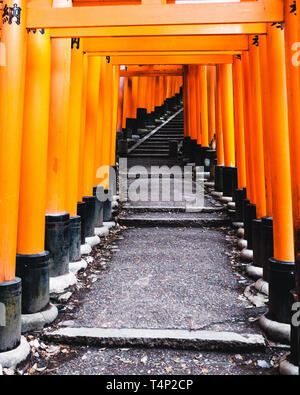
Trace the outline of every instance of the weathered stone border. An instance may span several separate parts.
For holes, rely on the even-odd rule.
[[[52,304],[49,304],[48,308],[46,310],[33,314],[22,314],[21,318],[22,322],[22,333],[25,333],[34,330],[39,330],[43,329],[45,325],[52,323],[56,319],[58,315],[58,311],[56,306]]]
[[[30,347],[25,337],[21,337],[20,345],[16,348],[10,351],[0,353],[0,365],[4,368],[14,369],[18,366],[17,365],[26,360],[30,353]]]
[[[53,294],[57,295],[58,294],[64,293],[68,288],[73,286],[77,283],[77,279],[74,273],[70,272],[66,274],[61,276],[55,277],[50,277],[50,282],[49,289],[50,295]]]
[[[75,344],[99,346],[110,347],[145,347],[149,348],[158,347],[177,349],[216,350],[226,350],[237,349],[242,350],[265,349],[266,345],[263,335],[249,334],[239,334],[231,332],[201,331],[195,331],[172,329],[129,329],[91,328],[78,328],[68,327],[56,330],[53,332],[47,332],[43,334],[43,338],[49,341],[70,344]]]
[[[292,376],[298,376],[299,374],[299,367],[295,365],[288,361],[288,355],[284,357],[280,363],[280,365],[279,370],[281,375]]]
[[[289,324],[280,323],[269,319],[264,315],[260,317],[259,321],[258,321],[260,326],[272,339],[280,342],[286,344],[290,344],[291,338],[291,328]]]

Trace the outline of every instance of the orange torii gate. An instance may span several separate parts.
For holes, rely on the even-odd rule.
[[[215,118],[218,156],[219,164],[225,174],[233,170],[237,159],[239,190],[247,186],[247,194],[258,221],[272,216],[274,224],[274,258],[269,266],[270,298],[270,318],[287,325],[289,291],[293,285],[294,257],[292,223],[294,223],[296,240],[299,232],[298,193],[298,166],[292,167],[293,195],[291,189],[289,149],[293,160],[297,161],[298,117],[298,69],[291,65],[293,52],[290,44],[297,41],[295,14],[287,12],[290,2],[264,0],[225,4],[164,4],[158,0],[142,0],[141,4],[119,5],[87,6],[88,2],[76,2],[76,7],[66,9],[66,4],[53,3],[59,8],[52,8],[47,1],[17,1],[4,3],[1,38],[1,83],[0,174],[1,220],[5,226],[0,228],[1,245],[0,254],[0,282],[16,291],[20,283],[15,278],[15,258],[18,230],[18,260],[31,259],[33,254],[39,255],[39,260],[46,260],[42,242],[35,244],[35,235],[31,226],[27,235],[28,219],[34,222],[36,234],[42,232],[44,214],[39,210],[34,219],[29,213],[36,207],[34,192],[46,181],[45,166],[45,150],[37,154],[29,142],[45,147],[45,141],[49,140],[47,188],[38,189],[41,203],[45,200],[49,211],[49,228],[60,223],[64,227],[69,220],[67,212],[73,217],[73,226],[77,224],[74,197],[67,204],[64,181],[67,173],[69,181],[78,180],[78,173],[82,172],[81,180],[89,179],[91,173],[86,167],[72,172],[63,157],[69,147],[75,150],[69,152],[70,163],[78,155],[75,166],[83,159],[93,155],[86,132],[95,127],[95,112],[101,108],[100,127],[109,130],[116,119],[116,113],[104,116],[117,101],[119,65],[185,65],[185,76],[189,91],[184,93],[188,103],[198,93],[192,90],[192,81],[199,78],[205,86],[204,66],[213,67],[211,75],[216,82]],[[101,136],[97,127],[96,141],[102,141],[102,158],[110,166],[113,162],[113,141],[106,135]],[[148,55],[139,40],[141,49],[132,54],[135,36],[149,36],[148,45],[152,44],[152,37],[157,36],[158,49],[152,46]],[[233,41],[246,44],[244,48],[213,47],[216,35],[227,37],[224,42]],[[127,50],[109,51],[109,43],[117,46],[119,40],[113,41],[111,37],[129,37]],[[91,80],[98,75],[100,69],[100,87],[108,100],[97,101],[98,92],[92,88]],[[14,347],[19,340],[18,329],[8,345],[4,329],[0,351]],[[81,200],[84,194],[91,195],[91,181],[78,186],[76,199]],[[70,38],[86,37],[90,55],[83,53],[83,46],[75,41],[70,49]],[[34,61],[35,68],[25,76],[25,61],[26,39],[28,43],[27,51],[31,56],[27,62]],[[43,81],[39,97],[29,93],[33,81]],[[37,140],[33,109],[40,117],[41,142]],[[51,72],[49,138],[47,124],[49,104],[44,90],[48,86]],[[70,114],[67,109],[71,98],[66,82],[69,77],[73,82],[72,106]],[[69,125],[75,125],[77,142],[74,146],[68,131]],[[165,48],[168,40],[159,36],[171,36],[174,54]],[[51,69],[44,64],[49,57],[50,35],[52,50]],[[293,93],[286,96],[285,73],[285,61],[288,86]],[[179,55],[175,46],[181,41],[183,50]],[[282,273],[283,284],[277,282],[277,271]],[[193,114],[192,119],[193,125],[199,125],[200,120]],[[199,48],[198,43],[211,42],[206,48]],[[23,93],[24,85],[27,100],[23,109]],[[286,50],[290,57],[284,55],[284,39],[288,45]],[[287,25],[284,38],[281,22]],[[197,142],[204,141],[201,134],[196,136]],[[64,51],[66,57],[61,60],[59,51]],[[183,34],[189,38],[185,47]],[[20,162],[23,176],[20,184]],[[292,216],[292,195],[294,210],[294,222]],[[249,42],[243,35],[252,35]],[[240,147],[245,141],[245,153]],[[100,42],[101,48],[91,46]],[[79,116],[80,108],[86,116]],[[34,177],[26,177],[31,170]],[[42,305],[47,300],[46,290]],[[268,67],[271,61],[277,67]],[[82,83],[74,84],[78,77]],[[62,275],[68,267],[66,262]]]

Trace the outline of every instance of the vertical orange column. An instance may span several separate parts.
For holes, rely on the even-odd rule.
[[[234,97],[234,109],[235,131],[235,137],[236,157],[238,177],[238,188],[243,189],[246,185],[246,177],[245,154],[244,124],[244,113],[243,92],[243,88],[242,67],[241,60],[240,56],[235,56],[233,64],[233,75]]]
[[[29,30],[27,37],[27,56],[25,89],[22,151],[19,211],[18,236],[17,252],[20,254],[38,254],[44,251],[45,237],[45,217],[46,195],[47,155],[50,88],[50,31],[42,29],[34,31]]]
[[[273,213],[274,231],[274,259],[281,261],[293,261],[294,259],[291,191],[290,163],[288,131],[287,100],[286,87],[285,64],[283,30],[277,25],[268,25],[267,52],[269,63],[270,100],[269,104],[272,111],[272,117],[270,117],[270,132],[272,136],[272,147],[271,166],[272,188]],[[271,66],[276,64],[276,68]]]
[[[253,145],[253,160],[255,164],[255,179],[256,201],[256,215],[258,219],[266,215],[266,200],[265,185],[264,162],[263,134],[262,115],[261,85],[260,78],[259,39],[258,36],[249,36],[249,55],[250,73],[252,94],[251,95],[251,104],[252,110],[251,114],[252,120],[251,137]]]
[[[86,114],[87,90],[87,81],[88,59],[88,55],[85,53],[83,56],[83,66],[82,87],[81,110],[80,135],[79,158],[78,182],[78,188],[77,199],[80,203],[84,194],[83,191],[83,170],[84,152],[84,148],[85,128],[86,118],[85,114]]]
[[[292,193],[294,233],[296,259],[299,263],[300,245],[300,158],[299,154],[300,146],[300,94],[299,89],[300,85],[299,70],[299,65],[295,61],[295,52],[293,49],[293,45],[298,42],[299,28],[297,21],[296,10],[293,6],[294,4],[292,0],[287,0],[285,3],[285,23],[284,27],[285,43],[287,82],[288,117],[290,145],[291,167]],[[297,14],[299,11],[299,5],[297,2]]]
[[[234,133],[234,125],[233,102],[233,95],[232,72],[232,66],[229,64],[222,64],[219,66],[220,74],[220,93],[221,97],[222,119],[223,140],[224,144],[224,165],[227,167],[231,167],[235,166],[235,156]]]
[[[77,198],[78,188],[79,166],[83,166],[83,163],[79,163],[80,155],[80,146],[81,120],[82,116],[86,116],[82,112],[83,77],[84,75],[84,55],[82,49],[82,39],[71,39],[71,65],[70,88],[70,101],[68,129],[68,137],[66,159],[67,157],[66,174],[66,184],[67,188],[66,201],[66,210],[72,218],[77,215]]]
[[[103,173],[96,174],[96,181],[95,185],[101,184],[107,190],[109,186],[109,167],[111,159],[111,153],[112,113],[113,91],[113,85],[112,81],[113,75],[113,70],[110,61],[103,58],[102,63],[100,77],[100,96],[102,96],[103,100],[101,100],[101,109],[99,105],[99,110],[102,114],[101,119],[101,125],[99,125],[101,133],[100,161],[99,165],[102,167]]]
[[[15,0],[13,1],[4,1],[2,12],[2,24],[1,41],[3,56],[0,68],[0,216],[1,220],[0,233],[0,282],[9,281],[15,279],[15,261],[17,238],[17,230],[20,174],[20,166],[22,135],[23,109],[25,72],[26,29],[26,14],[27,0]],[[13,12],[17,13],[13,17]]]
[[[201,143],[202,147],[209,147],[208,125],[208,110],[207,89],[207,77],[206,66],[204,65],[200,65],[199,68],[199,72],[200,94],[200,101],[201,123]]]
[[[194,107],[195,111],[194,115],[195,119],[195,126],[197,137],[197,144],[201,145],[201,137],[202,139],[201,132],[201,100],[200,73],[200,69],[199,71],[200,66],[191,66],[191,71],[193,74],[193,78],[194,84],[193,82],[195,93],[195,100],[192,106]]]
[[[129,101],[129,97],[128,99],[129,94],[129,90],[128,86],[129,82],[128,77],[124,77],[124,88],[123,105],[122,124],[122,128],[125,128],[126,126],[126,119],[128,115]]]
[[[252,111],[251,104],[251,93],[252,95],[250,78],[249,61],[249,57],[248,52],[244,52],[242,56],[242,66],[244,86],[244,122],[245,144],[246,171],[247,187],[247,196],[251,203],[254,204],[256,203],[255,187],[255,173],[253,159],[253,140],[251,137],[251,124],[252,120],[251,111]]]
[[[95,167],[95,146],[98,115],[99,84],[100,78],[100,57],[96,56],[90,56],[88,59],[87,93],[86,119],[84,148],[83,191],[84,196],[93,196],[93,190],[95,174],[94,175]]]
[[[207,66],[207,86],[208,108],[208,128],[209,144],[211,144],[215,134],[215,97],[216,71],[216,67],[214,66]]]
[[[267,53],[267,49],[266,36],[262,34],[259,38],[260,64],[261,80],[261,88],[262,110],[263,132],[264,159],[265,171],[266,200],[266,214],[268,217],[272,217],[272,197],[271,174],[271,158],[272,154],[271,152],[272,136],[270,132],[270,126],[269,117],[272,112],[269,101],[270,97],[269,76],[269,67]]]
[[[113,81],[113,88],[112,107],[113,115],[112,120],[111,143],[111,153],[110,166],[115,166],[116,162],[116,142],[117,120],[118,105],[119,87],[119,77],[120,73],[119,66],[113,66],[113,73],[112,77]],[[135,87],[136,85],[135,94],[135,115],[136,117],[137,97],[138,77],[135,77]]]
[[[190,120],[191,132],[191,136],[192,140],[198,141],[197,119],[197,109],[196,104],[197,106],[196,85],[197,82],[196,77],[196,73],[195,66],[189,66],[189,112]]]
[[[117,131],[121,131],[122,129],[123,110],[124,89],[124,77],[120,77],[119,86],[119,91],[118,108],[118,112]]]
[[[222,109],[220,87],[220,75],[219,66],[217,67],[216,92],[215,99],[216,113],[216,141],[217,161],[217,165],[222,166],[224,165],[224,158],[223,137],[222,116]]]
[[[189,126],[188,107],[188,66],[184,66],[184,73],[183,80],[184,78],[183,87],[183,98],[184,118],[184,136],[186,137],[190,137],[189,130]]]
[[[47,179],[47,188],[46,211],[49,214],[56,214],[65,212],[66,208],[66,156],[68,135],[69,109],[70,68],[71,58],[71,50],[70,39],[51,39],[51,77],[50,100],[49,127],[48,154]]]

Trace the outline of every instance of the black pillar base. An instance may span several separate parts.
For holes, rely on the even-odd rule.
[[[191,139],[190,142],[190,158],[191,162],[196,163],[197,156],[198,152],[197,150],[198,150],[197,140]]]
[[[70,217],[70,231],[69,229],[70,235],[69,260],[71,262],[76,262],[80,260],[81,258],[80,245],[81,247],[81,217],[77,215],[77,216]]]
[[[95,196],[95,217],[94,226],[97,227],[102,227],[103,225],[103,201],[100,199],[98,199],[98,195],[100,197],[102,196],[104,192],[104,188],[101,186],[94,186],[93,189],[93,196]]]
[[[137,129],[144,129],[145,127],[147,113],[147,109],[143,108],[137,108]]]
[[[203,166],[203,159],[202,146],[196,143],[196,145],[194,145],[193,150],[194,162],[196,166]]]
[[[256,205],[250,203],[246,205],[245,210],[244,234],[244,237],[247,241],[247,248],[249,249],[253,249],[252,236],[252,221],[257,218],[256,217]]]
[[[130,138],[132,135],[137,133],[137,122],[136,118],[126,118],[126,129],[128,134],[131,134]],[[129,138],[128,136],[127,134],[127,138]]]
[[[233,197],[234,192],[237,187],[237,169],[236,167],[232,167],[224,166],[223,171],[223,196],[229,197]]]
[[[177,158],[178,150],[178,142],[173,140],[170,140],[169,143],[169,156],[172,158]]]
[[[16,259],[16,274],[22,281],[22,314],[33,314],[43,310],[49,305],[49,264],[50,260],[48,251],[45,251],[39,254],[17,254]]]
[[[242,188],[244,189],[235,189],[233,199],[235,203],[235,216],[234,220],[237,222],[243,222],[243,201],[246,197],[246,188]]]
[[[69,231],[70,221],[68,213],[63,213],[59,214],[47,214],[46,217],[45,245],[45,250],[50,252],[50,263],[49,267],[50,273],[50,277],[55,277],[63,275],[69,273]]]
[[[270,217],[262,217],[261,238],[261,255],[263,271],[263,279],[267,282],[269,282],[269,259],[273,257],[274,256],[273,239],[273,219]]]
[[[81,243],[82,245],[85,244],[85,226],[86,208],[86,203],[84,202],[77,202],[77,216],[78,214],[81,218]]]
[[[215,161],[216,155],[216,151],[214,150],[212,150],[208,147],[205,151],[204,163],[205,171],[210,172],[210,180],[214,180],[215,169],[214,168]]]
[[[253,265],[257,267],[263,267],[261,245],[261,238],[262,220],[258,219],[254,219],[253,221],[252,219],[252,239],[253,259]]]
[[[291,315],[290,302],[290,291],[294,289],[295,285],[295,262],[285,262],[276,260],[273,258],[269,258],[269,307],[268,318],[281,323],[290,324],[291,320],[290,315]]]
[[[224,166],[222,165],[218,165],[216,166],[215,167],[215,190],[219,192],[222,192],[223,190],[223,172]]]
[[[118,142],[118,156],[121,157],[127,157],[128,155],[128,144],[127,139],[119,139]]]
[[[293,316],[296,312],[292,308],[293,304],[298,302],[298,298],[297,293],[294,289],[290,293],[290,300],[291,320],[292,323],[291,328],[291,352],[289,356],[288,357],[289,362],[296,366],[300,366],[299,363],[300,356],[299,354],[300,350],[300,346],[298,337],[299,327],[293,325]]]
[[[185,136],[183,142],[183,157],[186,161],[187,160],[190,158],[191,152],[191,140],[190,136]]]
[[[112,216],[112,191],[109,189],[104,189],[104,193],[107,197],[105,201],[103,203],[103,220],[104,222],[108,222],[111,220]]]
[[[85,196],[81,199],[86,203],[86,207],[85,226],[85,237],[90,237],[94,236],[94,230],[95,210],[95,200],[96,200],[94,196]]]
[[[5,352],[14,349],[19,345],[21,337],[21,279],[17,277],[14,280],[6,282],[0,283],[0,352]]]

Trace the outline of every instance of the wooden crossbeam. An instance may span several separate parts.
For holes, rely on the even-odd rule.
[[[111,53],[116,52],[129,52],[182,51],[221,51],[239,51],[248,50],[248,44],[249,40],[247,35],[228,35],[223,37],[210,35],[212,36],[170,36],[166,37],[162,36],[150,37],[116,37],[86,38],[83,42],[83,48],[84,52],[98,52],[98,51]]]
[[[188,55],[149,55],[139,55],[141,56],[133,55],[112,55],[106,60],[110,62],[114,65],[172,65],[195,64],[229,64],[233,62],[233,56],[229,54],[221,54],[223,55],[214,54]]]
[[[146,36],[167,36],[202,35],[224,35],[257,34],[266,34],[267,28],[265,23],[245,23],[243,24],[224,24],[186,25],[166,26],[162,25],[152,26],[115,26],[101,27],[69,28],[53,28],[50,33],[51,37],[63,38],[72,37],[99,37]]]
[[[34,28],[98,27],[105,26],[142,26],[197,24],[221,24],[282,22],[284,19],[283,4],[283,0],[259,0],[255,1],[247,1],[232,3],[171,4],[135,5],[77,7],[71,8],[53,8],[42,6],[28,7],[27,18],[27,28]]]

